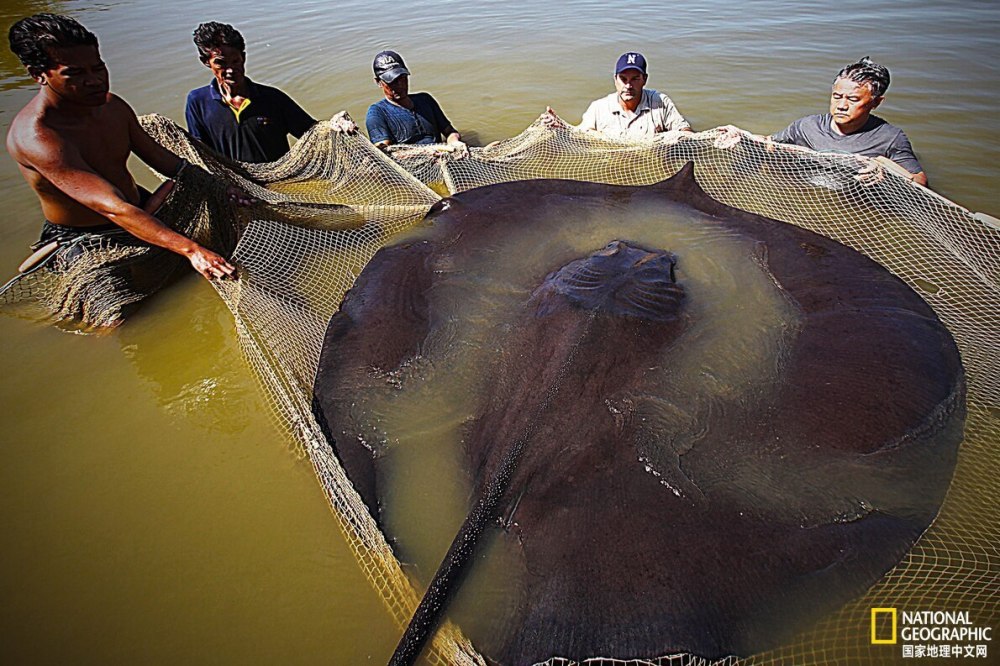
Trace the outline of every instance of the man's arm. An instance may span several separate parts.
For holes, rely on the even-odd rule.
[[[800,118],[789,125],[784,129],[767,137],[772,141],[777,143],[781,143],[811,147],[804,139],[800,130],[800,126],[805,120],[805,118]]]
[[[127,110],[129,127],[130,147],[133,153],[149,166],[164,176],[172,178],[177,175],[185,161],[152,139],[141,126],[133,110],[124,101],[120,100]],[[226,192],[228,198],[234,203],[241,206],[247,206],[257,203],[255,199],[236,186],[228,185]]]
[[[167,177],[172,177],[176,175],[183,163],[182,159],[152,139],[141,126],[133,110],[122,100],[121,102],[127,111],[130,146],[132,152],[146,164],[161,174]]]
[[[283,99],[283,113],[290,134],[297,138],[299,138],[315,125],[318,121],[311,116],[288,95],[282,91],[278,91]]]
[[[72,145],[67,144],[57,133],[42,128],[21,151],[22,159],[28,162],[27,166],[33,169],[64,194],[123,228],[136,237],[185,257],[197,271],[207,278],[230,276],[235,273],[234,267],[218,254],[199,245],[190,239],[174,231],[140,208],[129,203],[118,188],[90,168]],[[163,148],[162,152],[152,155],[150,165],[158,170],[176,168],[181,161]]]
[[[664,123],[663,125],[664,131],[678,131],[693,132],[690,124],[682,115],[668,96],[662,93],[658,93],[662,105],[664,110]]]
[[[376,103],[369,107],[366,117],[366,127],[369,137],[373,144],[380,148],[385,148],[393,143],[391,133],[383,113]]]
[[[890,145],[886,155],[890,160],[899,165],[909,173],[912,180],[918,184],[927,187],[928,185],[928,179],[919,162],[916,157],[911,144],[908,138],[902,130],[899,130],[899,135]]]
[[[580,124],[576,126],[576,129],[583,130],[598,131],[597,120],[597,115],[598,111],[597,106],[602,100],[598,100],[591,103],[583,114],[582,119]]]
[[[428,95],[436,125],[448,144],[457,144],[462,143],[460,134],[454,127],[444,113],[440,105],[433,96]]]
[[[453,144],[462,143],[461,136],[459,132],[455,128],[449,125],[444,129],[443,133],[446,137],[446,143]]]
[[[188,95],[185,107],[185,118],[188,130],[193,137],[214,148],[209,140],[210,134],[203,119],[197,96],[197,90],[192,90]]]

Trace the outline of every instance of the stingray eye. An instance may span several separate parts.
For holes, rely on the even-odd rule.
[[[619,253],[621,249],[622,245],[621,241],[615,240],[610,243],[602,250],[596,254],[600,256],[613,256]]]

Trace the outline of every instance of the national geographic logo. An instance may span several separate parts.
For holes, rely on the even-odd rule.
[[[897,610],[894,608],[871,608],[871,643],[874,645],[893,645],[897,643]]]
[[[871,608],[870,623],[871,645],[892,645],[901,644],[900,655],[904,658],[943,658],[947,659],[962,658],[988,658],[988,645],[992,639],[992,626],[976,626],[968,611],[934,611],[928,610],[910,611],[893,608]]]

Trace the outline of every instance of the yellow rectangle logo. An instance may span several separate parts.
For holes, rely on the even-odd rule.
[[[871,644],[895,645],[897,641],[897,608],[871,608]],[[886,636],[886,629],[892,627],[887,638]]]

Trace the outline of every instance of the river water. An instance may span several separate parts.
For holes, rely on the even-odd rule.
[[[192,275],[149,301],[122,329],[101,337],[72,335],[9,317],[0,317],[0,393],[4,416],[0,454],[0,661],[7,663],[384,663],[394,647],[396,631],[345,545],[307,461],[300,459],[276,429],[236,344],[231,317],[208,284]],[[371,79],[370,58],[383,47],[401,51],[412,72],[411,90],[430,90],[473,145],[516,135],[548,105],[575,123],[589,101],[611,91],[611,67],[621,51],[640,50],[650,62],[650,87],[667,92],[697,130],[730,123],[762,134],[777,131],[801,115],[825,111],[830,81],[838,68],[867,54],[891,68],[894,80],[879,114],[906,130],[936,190],[967,208],[1000,216],[1000,123],[994,109],[1000,89],[1000,6],[992,2],[895,2],[888,0],[717,2],[507,2],[480,6],[451,0],[427,0],[392,6],[348,0],[335,4],[306,0],[269,3],[176,1],[168,6],[151,0],[64,1],[0,3],[0,21],[5,29],[18,17],[43,10],[72,14],[99,35],[115,91],[142,113],[161,113],[182,122],[186,91],[209,82],[189,37],[199,21],[218,20],[236,24],[248,41],[248,75],[286,90],[317,118],[346,109],[359,121],[379,93]],[[8,156],[0,160],[0,187],[7,212],[0,228],[0,271],[12,275],[41,224],[38,206]],[[4,130],[36,89],[6,49],[0,55],[0,124]],[[157,181],[139,166],[135,174],[147,186]]]

